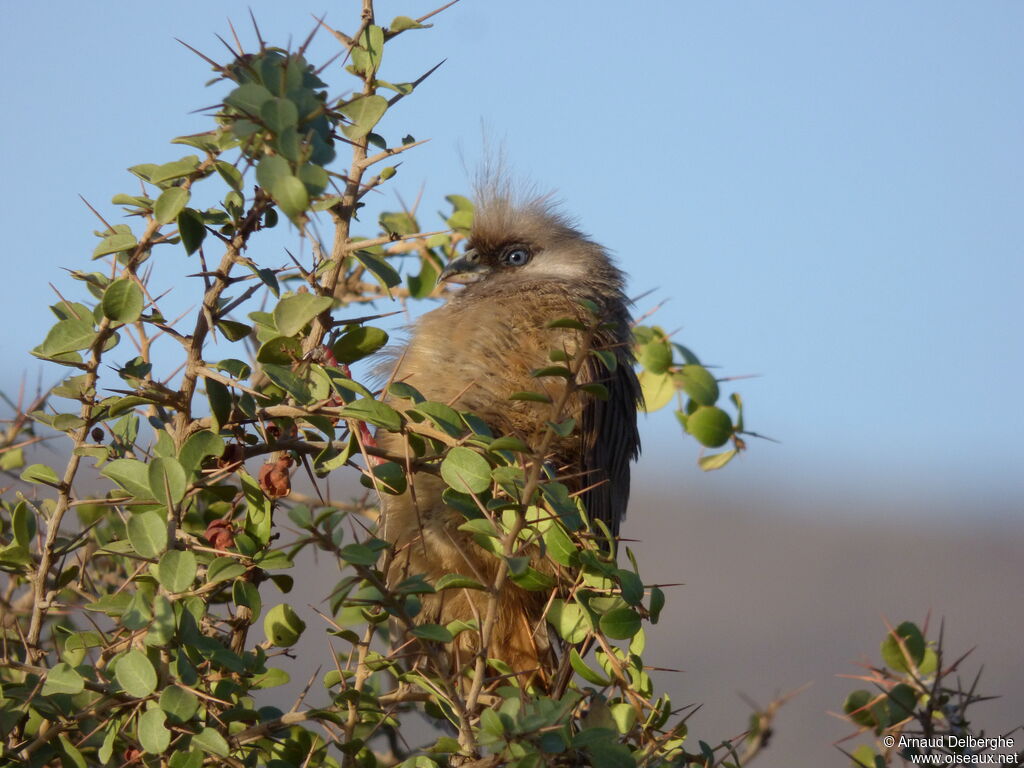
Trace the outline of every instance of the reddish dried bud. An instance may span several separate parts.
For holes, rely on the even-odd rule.
[[[266,434],[268,439],[277,440],[281,434],[281,429],[276,423],[272,423],[266,426]]]
[[[127,763],[137,762],[142,756],[142,750],[136,747],[127,747],[124,752],[124,761]]]
[[[207,540],[211,543],[213,547],[219,550],[224,550],[228,549],[234,545],[235,528],[231,521],[222,519],[218,519],[213,521],[208,525],[204,535]]]
[[[265,463],[259,472],[259,484],[268,498],[275,499],[287,496],[291,490],[289,469],[293,462],[289,454],[283,453],[274,461]]]
[[[91,432],[91,437],[95,442],[99,442],[103,440],[105,434],[102,428],[96,426]]]
[[[358,421],[359,439],[363,447],[378,447],[375,438],[371,433],[367,424],[363,421]],[[376,466],[384,463],[386,460],[378,456],[370,456],[367,458],[372,466]]]
[[[322,353],[322,362],[332,367],[338,367],[338,363],[331,347],[326,345],[324,345],[320,348]]]

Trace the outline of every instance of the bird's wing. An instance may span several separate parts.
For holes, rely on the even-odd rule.
[[[640,443],[636,420],[638,407],[642,405],[643,397],[633,365],[633,354],[621,341],[608,339],[605,346],[615,353],[617,364],[612,372],[595,356],[591,356],[580,375],[580,383],[602,383],[608,391],[608,399],[589,397],[581,415],[580,432],[582,443],[581,470],[584,474],[584,485],[592,486],[583,496],[589,517],[604,521],[617,537],[620,522],[625,513],[630,491],[630,463],[639,455]]]

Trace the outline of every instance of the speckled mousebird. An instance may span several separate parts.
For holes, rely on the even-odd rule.
[[[580,391],[569,401],[566,415],[577,420],[573,433],[552,443],[548,458],[573,492],[581,491],[589,516],[603,520],[615,535],[626,510],[630,486],[630,464],[638,455],[637,409],[642,400],[632,353],[629,304],[623,290],[623,276],[602,247],[583,235],[544,197],[523,197],[504,187],[486,184],[477,194],[474,222],[464,255],[448,264],[438,280],[464,285],[442,306],[420,317],[393,376],[414,386],[425,398],[478,414],[497,435],[512,435],[535,448],[551,416],[550,404],[508,399],[513,392],[542,390],[556,400],[565,380],[557,376],[534,378],[533,371],[551,365],[550,350],[561,349],[573,354],[582,338],[578,330],[547,327],[552,320],[573,316],[592,327],[596,322],[579,300],[587,300],[597,306],[602,325],[591,346],[612,352],[617,364],[609,371],[597,355],[588,355],[579,380],[602,383],[609,393],[606,400]],[[491,580],[498,561],[457,528],[466,518],[442,502],[443,481],[432,474],[417,473],[410,493],[382,498],[382,532],[397,552],[387,574],[391,584],[420,573],[432,582],[449,572]],[[528,592],[507,581],[502,591],[489,655],[505,662],[518,672],[533,672],[551,661],[551,648],[543,615],[547,593]],[[449,590],[425,596],[417,621],[441,624],[485,615],[486,593],[472,590]],[[457,666],[472,658],[479,640],[475,632],[462,632],[455,643],[453,663]],[[381,447],[401,454],[401,435],[384,432],[377,437]]]

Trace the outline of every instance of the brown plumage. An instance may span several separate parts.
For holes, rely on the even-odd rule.
[[[623,278],[602,247],[583,236],[542,197],[519,203],[505,190],[478,194],[473,228],[465,255],[449,264],[440,279],[465,284],[446,304],[420,318],[394,377],[410,384],[426,397],[481,416],[496,435],[513,435],[535,448],[547,428],[551,405],[507,398],[516,391],[545,391],[555,401],[566,382],[558,376],[534,378],[531,372],[552,364],[548,353],[555,348],[574,354],[582,337],[578,330],[546,327],[553,320],[572,316],[593,327],[595,321],[579,300],[594,302],[603,323],[591,346],[612,352],[618,364],[610,372],[596,355],[588,355],[579,380],[604,384],[610,396],[604,400],[579,391],[570,401],[565,416],[576,418],[575,432],[550,444],[548,462],[559,469],[571,491],[581,491],[590,518],[600,518],[616,534],[628,502],[631,463],[640,450],[635,416],[641,396],[633,365],[628,302],[623,292]],[[457,528],[465,518],[442,502],[443,480],[421,472],[414,477],[412,493],[383,498],[383,535],[395,545],[396,553],[387,577],[392,584],[419,573],[432,582],[446,573],[459,573],[490,583],[498,561]],[[527,591],[506,582],[489,653],[518,671],[535,669],[551,658],[543,611],[547,594]],[[444,624],[485,614],[486,592],[449,589],[437,595],[425,595],[418,621]],[[474,632],[463,632],[455,643],[455,665],[467,661],[479,642]],[[402,453],[401,436],[389,433],[379,436],[380,447]]]

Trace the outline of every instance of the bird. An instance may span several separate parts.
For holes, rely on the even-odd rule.
[[[605,249],[579,231],[547,194],[522,193],[507,184],[479,183],[466,250],[443,267],[438,282],[457,286],[446,303],[419,318],[391,376],[409,385],[426,398],[478,416],[496,436],[514,436],[536,451],[549,427],[551,404],[509,397],[517,392],[538,391],[556,400],[566,385],[565,377],[534,375],[552,364],[552,349],[586,356],[576,381],[603,385],[604,391],[575,391],[565,407],[575,426],[568,436],[548,437],[546,462],[572,492],[581,496],[589,518],[601,520],[616,537],[630,497],[630,466],[641,450],[636,417],[643,400],[634,365],[630,305],[624,290],[624,276]],[[470,535],[458,529],[466,517],[443,501],[445,482],[434,473],[415,472],[405,493],[381,497],[381,532],[394,551],[385,574],[390,587],[418,574],[433,584],[444,574],[458,574],[491,583],[500,560],[478,546]],[[556,651],[543,620],[547,593],[528,591],[507,580],[499,593],[496,622],[486,655],[505,663],[522,679],[543,683]],[[453,589],[423,596],[416,622],[442,624],[485,616],[485,591]],[[479,652],[479,634],[469,630],[458,635],[450,649],[454,669]],[[407,450],[399,433],[385,433],[377,436],[378,447],[397,456]],[[596,328],[589,342],[594,354],[581,348],[583,331],[556,321],[574,317],[581,325]],[[398,409],[400,400],[390,396],[386,401]],[[545,572],[540,560],[531,564]]]

